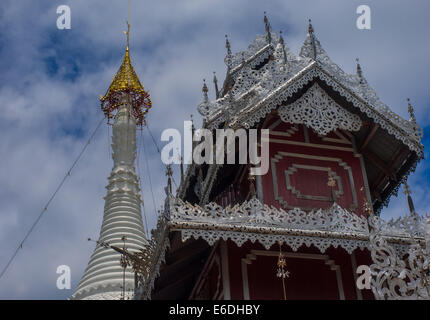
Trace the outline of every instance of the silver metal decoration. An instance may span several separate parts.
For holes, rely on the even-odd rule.
[[[316,83],[315,83],[304,95],[291,104],[279,108],[278,113],[280,117],[284,122],[298,124],[305,124],[319,134],[326,135],[330,132],[339,129],[350,131],[358,131],[361,127],[362,123],[359,117],[347,111],[339,105]]]
[[[411,244],[408,248],[406,256],[399,254],[386,240],[384,236],[384,227],[379,217],[375,216],[369,217],[370,235],[370,246],[373,263],[370,268],[372,274],[371,287],[376,299],[383,300],[403,300],[407,299],[416,300],[430,300],[430,261],[429,232],[426,233],[427,246],[423,238],[413,237],[410,233]],[[403,231],[403,233],[409,233],[409,223],[397,223]],[[430,223],[430,218],[428,218],[426,226]],[[405,221],[410,219],[399,219]],[[414,218],[413,221],[418,221]]]

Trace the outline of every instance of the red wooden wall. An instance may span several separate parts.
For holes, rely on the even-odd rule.
[[[274,121],[269,125],[270,131],[270,165],[269,172],[262,177],[262,191],[264,203],[288,210],[293,207],[298,207],[308,210],[330,207],[333,203],[332,190],[327,184],[328,180],[328,167],[335,174],[336,182],[334,189],[337,193],[336,202],[342,207],[361,215],[365,197],[363,171],[360,162],[360,156],[356,151],[350,137],[344,132],[332,132],[324,137],[318,136],[313,130],[302,125],[293,125],[278,121]]]
[[[330,248],[322,254],[316,247],[302,247],[296,253],[286,246],[282,246],[282,250],[286,257],[287,269],[290,273],[290,277],[285,280],[287,300],[337,300],[342,298],[347,300],[366,299],[374,299],[371,290],[364,289],[359,292],[356,288],[355,268],[353,266],[353,258],[357,265],[370,263],[370,256],[368,251],[355,250],[352,257],[344,250],[340,248]],[[228,255],[222,259],[228,259],[228,267],[231,299],[272,300],[280,300],[284,299],[282,280],[276,276],[279,245],[274,245],[270,250],[266,250],[259,244],[246,243],[240,248],[232,242],[227,241]],[[244,263],[244,259],[249,260],[250,264]],[[247,289],[249,297],[244,296]]]

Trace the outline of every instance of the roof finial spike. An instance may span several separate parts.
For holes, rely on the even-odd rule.
[[[282,35],[283,33],[281,29],[280,32],[279,43],[284,46],[284,40]]]
[[[362,72],[361,66],[359,60],[359,58],[356,58],[356,72],[358,76],[360,79],[361,81],[363,77]]]
[[[231,49],[230,42],[229,42],[227,34],[225,36],[226,42],[225,46],[227,50],[227,56],[230,56],[232,54]]]
[[[407,183],[407,178],[405,175],[403,178],[404,189],[404,194],[407,195],[408,204],[409,208],[411,214],[415,214],[415,210],[413,202],[411,196],[411,191]]]
[[[202,89],[203,95],[203,100],[204,102],[208,102],[209,101],[208,96],[208,88],[206,84],[205,79],[203,79],[203,85]]]
[[[128,21],[127,22],[127,31],[124,31],[125,35],[126,33],[127,39],[126,51],[129,51],[129,39],[130,29],[130,25]]]
[[[308,29],[308,33],[312,35],[314,31],[312,24],[312,23],[311,19],[307,20],[309,21]]]
[[[216,99],[218,99],[220,95],[218,85],[218,81],[216,76],[216,72],[214,70],[213,75],[214,73],[213,82],[215,87]]]
[[[170,164],[169,164],[167,165],[166,166],[166,175],[168,178],[168,183],[167,187],[170,194],[172,193],[172,189],[171,178],[173,174],[173,172]]]
[[[227,33],[225,36],[225,46],[227,50],[227,54],[224,60],[227,66],[228,70],[231,68],[231,63],[232,55],[230,43],[228,39]]]
[[[266,11],[264,11],[264,19],[266,34],[266,38],[268,43],[270,44],[272,40],[271,35],[271,27],[268,19],[266,13]]]
[[[410,102],[410,100],[411,99],[407,98],[408,106],[408,111],[410,115],[410,119],[409,120],[412,125],[412,128],[414,132],[413,134],[416,139],[420,141],[421,140],[423,136],[423,132],[422,128],[418,125],[415,115],[414,109]]]
[[[280,32],[279,43],[281,44],[283,53],[283,57],[284,63],[287,63],[287,57],[285,49],[284,40],[282,34],[282,29]]]
[[[128,2],[128,10],[127,27],[127,31],[124,31],[125,35],[126,33],[127,39],[127,45],[126,49],[128,52],[129,48],[129,42],[130,26],[130,0]]]
[[[190,120],[192,124],[191,126],[192,128],[192,132],[194,136],[195,126],[194,125],[193,114],[190,115]]]
[[[308,34],[308,35],[310,39],[312,50],[310,59],[311,57],[313,60],[317,60],[317,53],[316,42],[314,32],[314,30],[312,26],[311,19],[309,19]]]
[[[408,111],[410,115],[410,120],[408,121],[415,123],[416,123],[416,119],[413,106],[411,105],[410,100],[411,99],[407,98],[408,106]]]
[[[180,163],[181,180],[181,184],[185,183],[184,182],[184,172],[183,159],[181,155],[180,155],[178,151],[179,157],[179,159],[178,159]]]

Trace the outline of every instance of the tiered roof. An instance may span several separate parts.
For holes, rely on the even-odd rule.
[[[232,54],[230,42],[226,37],[227,54],[225,58],[227,72],[223,87],[217,98],[211,101],[207,98],[207,91],[203,100],[198,106],[198,111],[204,118],[204,127],[213,129],[226,126],[232,128],[247,128],[258,127],[268,114],[284,105],[290,105],[302,96],[315,82],[323,87],[335,101],[351,113],[359,116],[363,124],[360,129],[353,133],[358,151],[365,156],[366,170],[371,189],[375,212],[379,212],[383,205],[387,205],[391,195],[397,193],[402,177],[414,171],[417,164],[423,157],[423,146],[421,142],[423,132],[417,123],[411,106],[409,103],[410,120],[403,119],[380,100],[375,91],[368,83],[357,59],[357,69],[355,74],[346,73],[330,59],[317,37],[310,20],[306,38],[298,55],[294,54],[285,43],[281,33],[280,37],[274,32],[265,17],[266,35],[257,35],[247,49]],[[188,185],[196,171],[191,165],[189,173],[180,189],[180,196],[185,196]],[[212,172],[215,180],[217,174]],[[211,199],[209,194],[205,201]]]
[[[268,111],[276,106],[280,99],[272,99],[282,93],[287,93],[285,100],[299,90],[316,77],[321,78],[331,86],[361,111],[378,123],[392,135],[421,156],[423,148],[421,143],[422,131],[415,122],[406,120],[392,111],[387,105],[382,102],[364,77],[360,65],[357,64],[357,74],[349,74],[345,72],[329,58],[316,36],[311,23],[309,23],[308,33],[299,54],[295,55],[284,42],[283,38],[272,31],[265,35],[258,35],[246,50],[231,54],[230,44],[227,39],[228,52],[225,61],[228,69],[223,88],[222,96],[213,101],[204,101],[198,106],[198,110],[205,118],[207,127],[214,128],[228,118],[231,126],[239,126],[250,127],[267,114],[260,111],[263,107]]]

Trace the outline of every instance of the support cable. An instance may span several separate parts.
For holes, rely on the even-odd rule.
[[[157,151],[160,155],[161,157],[161,152],[153,135],[152,134],[148,125],[148,123],[146,123],[146,127],[151,137],[155,147]],[[176,189],[178,189],[178,186],[172,174],[172,179],[175,185]]]
[[[149,239],[149,234],[148,227],[146,210],[145,203],[142,186],[141,180],[142,174],[141,176],[140,161],[140,156],[143,146],[143,130],[141,127],[140,132],[140,139],[138,144],[137,161],[137,166],[139,177],[139,185],[141,196],[145,225],[145,230],[147,239]]]
[[[20,243],[4,268],[0,274],[0,280],[15,258],[20,249],[22,249],[24,243],[32,232],[44,214],[47,210],[50,204],[64,184],[67,179],[71,174],[71,172],[78,162],[84,153],[93,138],[103,122],[105,118],[102,118],[88,140],[75,160],[61,181],[52,195],[47,202],[37,218],[28,231],[23,239]]]
[[[146,164],[147,171],[148,173],[148,177],[151,193],[153,202],[154,210],[155,211],[157,211],[157,207],[153,191],[151,176],[149,168],[149,164],[147,154],[148,153],[144,152],[144,156]],[[145,150],[146,150],[145,146],[144,137],[142,134],[142,145]]]

